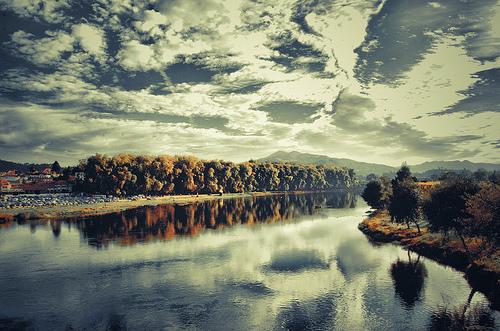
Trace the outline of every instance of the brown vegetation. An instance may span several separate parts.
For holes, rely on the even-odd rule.
[[[430,232],[428,227],[421,227],[421,234],[415,228],[411,228],[392,222],[388,210],[380,210],[375,212],[359,224],[358,228],[371,239],[377,242],[392,242],[399,243],[407,249],[465,272],[468,280],[474,287],[483,292],[491,299],[494,305],[499,306],[500,290],[500,252],[495,244],[483,237],[468,236],[464,238],[470,252],[474,259],[472,263],[468,263],[468,257],[460,238],[451,234],[447,235],[439,232]]]

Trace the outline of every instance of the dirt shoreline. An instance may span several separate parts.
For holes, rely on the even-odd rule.
[[[165,204],[180,204],[209,201],[210,200],[240,198],[244,197],[265,196],[284,194],[296,194],[315,193],[313,192],[263,192],[241,193],[230,193],[222,195],[213,194],[187,195],[179,195],[151,197],[135,200],[129,200],[125,199],[109,202],[98,203],[69,206],[58,205],[54,206],[30,207],[21,207],[8,209],[4,208],[0,208],[0,220],[11,220],[15,218],[24,220],[47,219],[64,219],[103,215],[140,207],[145,206],[153,206]]]
[[[471,286],[486,295],[489,299],[494,309],[500,310],[500,250],[498,249],[493,253],[482,250],[480,238],[465,238],[469,248],[476,256],[474,263],[469,264],[466,252],[458,238],[451,238],[445,241],[442,234],[429,232],[428,227],[421,227],[421,233],[418,233],[417,229],[396,224],[390,221],[390,217],[385,209],[373,212],[367,219],[365,219],[357,227],[374,242],[383,243],[393,243],[398,244],[409,250],[413,251],[423,256],[454,268],[465,273],[465,277]]]

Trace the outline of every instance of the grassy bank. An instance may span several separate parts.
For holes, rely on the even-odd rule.
[[[387,210],[380,210],[373,213],[359,224],[358,228],[372,240],[376,242],[390,242],[397,243],[408,249],[426,257],[464,272],[471,286],[484,293],[490,300],[495,309],[500,310],[500,250],[496,247],[492,247],[483,239],[475,237],[466,237],[465,241],[475,262],[470,264],[465,250],[459,238],[450,233],[447,238],[442,233],[431,233],[427,227],[422,226],[420,234],[416,228],[411,228],[391,222]]]
[[[132,200],[124,199],[111,202],[78,205],[72,206],[58,206],[26,207],[7,209],[0,209],[0,218],[8,219],[16,217],[24,219],[61,219],[101,215],[118,212],[143,206],[151,206],[174,203],[180,204],[206,201],[216,199],[227,199],[239,197],[246,197],[253,196],[253,194],[226,194],[222,196],[216,195],[185,195],[167,196],[151,197],[142,199]]]

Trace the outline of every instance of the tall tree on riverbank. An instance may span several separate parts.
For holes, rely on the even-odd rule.
[[[388,206],[392,193],[392,189],[390,181],[385,177],[381,177],[376,179],[369,182],[368,183],[362,193],[362,197],[367,203],[367,204],[373,208],[378,209],[384,208]]]
[[[420,197],[417,184],[414,177],[412,177],[409,167],[404,164],[397,173],[396,177],[392,181],[392,196],[389,203],[388,208],[392,220],[398,223],[405,223],[409,229],[410,227],[410,223],[413,222],[417,227],[419,234],[420,232],[420,228],[418,224],[418,220],[420,213]]]

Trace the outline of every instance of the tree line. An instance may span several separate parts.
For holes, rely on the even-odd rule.
[[[393,180],[383,177],[370,181],[366,186],[362,194],[365,201],[372,207],[378,209],[387,209],[391,217],[391,221],[406,224],[410,229],[410,224],[414,224],[420,233],[420,222],[427,222],[430,231],[443,233],[447,236],[450,231],[455,233],[460,239],[470,259],[470,253],[463,236],[483,237],[496,248],[500,242],[500,184],[497,176],[451,176],[434,185],[429,185],[417,182],[406,165],[403,165]]]
[[[353,188],[357,183],[356,176],[352,169],[330,165],[306,165],[278,162],[274,163],[251,161],[240,163],[227,162],[218,160],[202,160],[189,156],[137,156],[125,154],[110,157],[98,154],[81,161],[74,172],[84,172],[83,178],[78,179],[75,186],[77,192],[108,194],[121,196],[142,194],[155,195],[213,193],[234,193],[264,191],[323,191]]]

